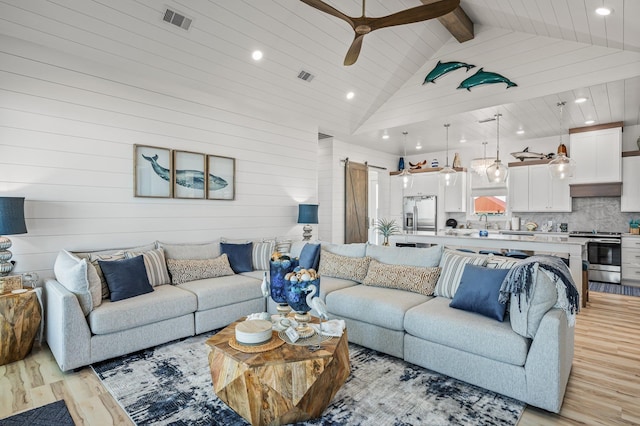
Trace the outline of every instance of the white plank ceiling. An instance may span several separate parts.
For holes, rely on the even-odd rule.
[[[495,137],[495,126],[479,125],[478,121],[501,112],[501,136],[526,139],[558,135],[560,127],[557,102],[565,100],[564,128],[581,127],[588,118],[598,124],[624,120],[625,126],[640,124],[640,4],[640,0],[461,0],[461,5],[475,24],[476,38],[460,45],[437,20],[379,30],[367,35],[358,61],[348,68],[341,64],[354,35],[348,24],[295,0],[0,0],[0,34],[25,40],[85,58],[119,70],[207,92],[215,96],[289,119],[302,118],[317,122],[319,131],[349,142],[397,154],[402,153],[401,131],[408,130],[412,139],[421,141],[425,152],[444,149],[443,123],[451,122],[450,141],[453,148],[461,138],[474,142]],[[461,80],[481,67],[505,75],[519,85],[506,91],[504,84],[484,85],[469,91],[455,89]],[[422,4],[417,0],[369,0],[366,4],[366,16],[381,16]],[[456,70],[432,84],[422,85],[423,79],[439,60],[468,62],[478,66],[470,71]],[[194,20],[188,32],[161,21],[167,6]],[[329,4],[351,16],[361,15],[362,0],[326,0]],[[593,10],[604,4],[614,10],[608,18],[596,15]],[[310,83],[296,78],[302,69],[315,75]],[[264,52],[264,58],[257,63],[250,58],[256,48]],[[582,95],[589,99],[578,106],[571,101]],[[356,93],[352,101],[345,98],[348,91]],[[380,137],[386,132],[392,137],[386,141]],[[517,129],[524,129],[524,135],[515,136]]]

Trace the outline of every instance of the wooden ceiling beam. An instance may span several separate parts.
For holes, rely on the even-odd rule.
[[[441,24],[455,37],[458,42],[462,43],[470,40],[474,38],[474,24],[462,8],[460,5],[455,10],[445,15],[438,18]],[[431,4],[436,0],[420,0],[424,4]]]

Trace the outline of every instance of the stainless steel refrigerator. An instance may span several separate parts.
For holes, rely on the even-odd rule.
[[[406,196],[403,200],[403,227],[404,231],[437,231],[437,198],[434,194],[428,196]]]

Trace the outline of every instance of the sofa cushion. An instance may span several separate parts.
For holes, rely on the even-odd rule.
[[[83,313],[86,316],[92,311],[93,307],[92,297],[89,287],[90,284],[87,275],[87,261],[76,256],[65,250],[59,252],[54,265],[54,273],[57,281],[68,290],[76,295]]]
[[[137,297],[126,299],[115,303],[105,300],[101,306],[92,311],[88,318],[89,324],[93,334],[107,334],[130,329],[168,319],[174,318],[194,312],[197,307],[197,301],[194,294],[171,285],[162,285],[154,288],[154,292],[144,294]]]
[[[214,259],[194,259],[190,260],[184,259],[167,259],[167,264],[171,277],[172,284],[181,284],[189,281],[233,275],[234,273],[230,265],[226,254],[223,254]]]
[[[326,296],[330,293],[341,289],[350,287],[358,285],[355,281],[347,279],[324,276],[321,276],[320,283],[319,296],[321,300],[326,301]]]
[[[110,255],[118,253],[122,254],[125,251],[144,252],[158,248],[157,243],[153,241],[153,243],[146,244],[139,246],[111,249],[104,249],[88,251],[74,251],[73,254],[81,258],[88,258],[93,255],[94,256]]]
[[[319,266],[320,256],[320,244],[311,244],[307,243],[303,248],[300,254],[299,259],[299,265],[301,268],[308,269],[312,268],[313,269],[318,270]]]
[[[441,297],[453,298],[459,285],[465,265],[469,264],[482,266],[486,262],[487,256],[465,255],[453,250],[445,249],[442,255],[439,265],[442,270],[435,289],[434,294]]]
[[[253,270],[252,259],[253,243],[251,242],[242,244],[220,243],[220,247],[221,253],[228,255],[229,264],[235,273],[248,272]]]
[[[321,242],[322,249],[338,255],[350,257],[364,257],[366,254],[366,250],[367,244],[363,243],[337,244],[327,243]]]
[[[361,285],[357,285],[328,293],[326,297],[326,304],[329,312],[335,315],[352,319],[390,329],[400,331],[404,330],[404,320],[405,312],[411,308],[427,301],[433,297],[401,290]]]
[[[153,291],[148,279],[144,262],[142,255],[133,258],[113,261],[99,261],[99,263],[110,290],[110,300],[113,302],[130,298]]]
[[[524,293],[519,299],[517,294],[512,294],[510,300],[510,305],[509,310],[512,329],[517,333],[525,337],[533,338],[535,335],[544,315],[557,303],[557,287],[552,273],[540,268],[535,264],[532,278],[533,281],[528,298]]]
[[[210,259],[218,257],[220,253],[219,241],[195,244],[175,244],[159,242],[159,246],[164,249],[166,259]]]
[[[109,288],[101,268],[98,261],[112,261],[125,259],[124,251],[118,251],[109,254],[89,253],[88,258],[91,263],[95,268],[98,276],[101,282],[102,298],[105,299],[109,299],[110,295]]]
[[[256,242],[253,243],[252,260],[253,270],[269,270],[269,264],[270,258],[275,249],[275,240],[266,241]]]
[[[192,281],[178,285],[178,287],[196,294],[198,303],[197,311],[204,311],[210,309],[217,308],[243,302],[254,299],[263,298],[261,290],[261,281],[249,276],[234,274],[235,275]],[[238,317],[247,313],[238,312]]]
[[[124,251],[125,258],[131,258],[142,255],[147,274],[147,276],[152,287],[171,283],[167,268],[166,262],[163,248],[142,252]]]
[[[503,322],[506,309],[506,304],[499,303],[500,288],[505,277],[509,271],[508,269],[490,268],[467,264],[464,269],[458,289],[453,299],[450,304],[450,307],[476,313]]]
[[[382,263],[372,259],[369,265],[368,272],[362,283],[366,285],[400,289],[409,291],[429,296],[433,294],[434,289],[440,273],[440,267],[423,267]]]
[[[407,311],[404,322],[404,327],[407,333],[419,338],[453,348],[498,361],[520,366],[524,365],[529,350],[530,340],[519,335],[512,330],[509,321],[500,322],[474,313],[452,308],[448,304],[452,301],[447,298],[437,297],[425,303],[417,306]]]
[[[334,254],[326,250],[322,250],[319,269],[320,276],[326,276],[346,279],[350,279],[359,283],[364,279],[367,273],[369,264],[371,258],[367,257],[351,257]]]
[[[423,267],[434,267],[438,266],[443,252],[443,247],[439,245],[427,248],[401,247],[393,247],[374,245],[366,245],[366,255],[380,262],[387,264],[392,264],[407,265]]]

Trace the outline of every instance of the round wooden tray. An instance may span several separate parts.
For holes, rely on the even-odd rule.
[[[269,351],[277,348],[283,345],[285,341],[279,338],[277,332],[273,331],[272,336],[270,340],[262,344],[256,345],[247,345],[239,343],[235,338],[236,337],[231,337],[228,343],[232,348],[245,353],[257,353]]]

